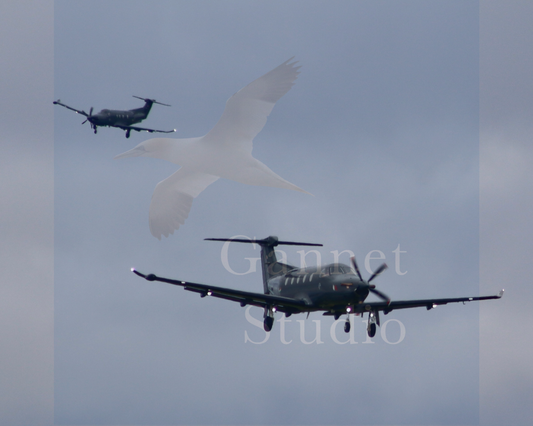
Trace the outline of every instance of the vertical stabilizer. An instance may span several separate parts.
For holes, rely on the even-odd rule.
[[[306,243],[286,241],[279,241],[277,236],[270,236],[263,239],[232,239],[206,238],[206,240],[215,241],[224,241],[246,243],[259,244],[261,247],[261,256],[262,272],[264,292],[265,294],[269,294],[268,284],[269,280],[277,276],[285,274],[288,270],[296,268],[292,266],[277,261],[275,250],[275,246],[280,245],[318,246],[323,245],[321,244]]]

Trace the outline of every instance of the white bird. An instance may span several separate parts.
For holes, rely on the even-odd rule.
[[[253,139],[263,128],[276,102],[291,88],[299,73],[296,61],[291,63],[292,58],[236,92],[227,102],[223,114],[212,130],[202,137],[177,139],[169,138],[156,138],[145,141],[134,148],[113,158],[117,159],[140,156],[151,157],[166,160],[182,166],[179,170],[164,180],[158,183],[154,191],[149,210],[150,232],[159,240],[163,234],[166,238],[181,226],[188,216],[194,198],[220,177],[251,185],[277,187],[308,193],[282,178],[252,156]]]

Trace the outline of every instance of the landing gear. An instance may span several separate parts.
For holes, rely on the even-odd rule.
[[[130,129],[129,129],[127,130],[126,131],[126,135],[125,133],[126,138],[129,138],[130,136]]]
[[[270,317],[267,316],[264,320],[264,329],[266,332],[270,332],[272,328],[274,320],[274,318]]]
[[[97,134],[97,126],[93,126],[94,134]]]
[[[264,314],[264,329],[266,332],[270,332],[273,326],[274,320],[274,310],[270,307],[265,307]]]
[[[377,316],[374,312],[370,312],[369,315],[368,323],[367,328],[367,332],[369,337],[372,338],[375,336],[379,319]]]
[[[349,333],[351,328],[351,324],[350,323],[349,318],[348,318],[345,323],[344,325],[344,329],[345,333]]]

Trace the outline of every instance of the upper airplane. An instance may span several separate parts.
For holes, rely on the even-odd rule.
[[[380,323],[379,313],[389,314],[392,310],[420,307],[424,307],[428,310],[449,303],[466,302],[502,298],[504,290],[500,291],[498,295],[451,298],[441,298],[417,300],[393,301],[371,283],[387,266],[383,264],[365,281],[362,277],[354,257],[352,257],[352,267],[341,263],[334,263],[323,266],[299,268],[277,261],[274,247],[281,245],[323,246],[320,244],[315,244],[286,241],[280,241],[274,235],[261,240],[207,238],[212,241],[226,241],[258,244],[261,248],[261,258],[264,293],[257,293],[159,277],[153,274],[143,274],[132,268],[133,272],[149,281],[159,281],[183,287],[187,290],[199,293],[201,297],[210,296],[239,302],[241,306],[252,305],[264,308],[264,330],[268,332],[272,329],[275,311],[281,311],[287,317],[293,314],[320,311],[324,311],[323,315],[330,315],[337,319],[347,313],[344,329],[347,334],[350,330],[349,314],[362,315],[368,312],[367,332],[369,337],[373,338]],[[367,302],[366,299],[371,292],[382,300],[378,302]]]
[[[263,128],[276,102],[291,88],[299,73],[300,66],[295,66],[296,62],[290,62],[292,58],[236,92],[227,102],[223,114],[213,129],[204,136],[184,139],[158,138],[147,140],[136,147],[115,157],[115,159],[142,156],[162,159],[182,166],[178,171],[157,184],[152,197],[149,212],[149,221],[151,234],[160,240],[163,234],[166,238],[181,226],[188,216],[193,200],[208,186],[221,177],[250,185],[275,187],[307,192],[279,176],[252,156],[253,139]]]
[[[87,118],[82,124],[89,121],[96,135],[98,126],[103,127],[116,127],[126,131],[125,137],[129,139],[131,130],[142,131],[164,133],[171,133],[176,131],[176,129],[167,131],[133,126],[132,125],[140,122],[147,118],[153,104],[157,104],[167,106],[171,106],[156,101],[156,100],[132,96],[144,101],[145,105],[140,108],[129,110],[116,110],[102,109],[99,113],[92,115],[93,107],[90,108],[89,114],[82,110],[78,110],[61,103],[59,99],[52,103],[62,106],[79,114],[83,115]]]

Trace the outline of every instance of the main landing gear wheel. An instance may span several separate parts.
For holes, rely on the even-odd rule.
[[[126,131],[126,136],[125,134],[126,138],[128,138],[130,137],[130,129],[129,129],[127,130]]]
[[[375,323],[370,323],[368,326],[367,330],[368,334],[369,337],[372,338],[375,336],[377,327]]]
[[[269,316],[266,316],[264,320],[264,329],[266,332],[270,332],[272,328],[274,322],[274,318]]]
[[[344,328],[345,333],[349,333],[351,328],[351,325],[348,319],[345,323]]]

